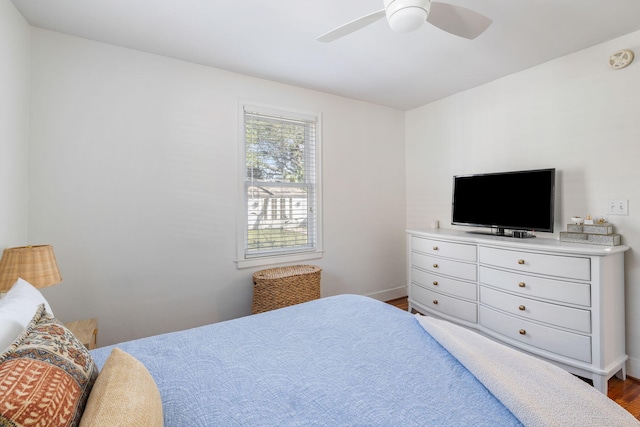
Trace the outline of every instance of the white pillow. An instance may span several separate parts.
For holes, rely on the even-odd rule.
[[[42,294],[33,286],[23,279],[19,278],[16,282],[0,301],[0,352],[4,351],[18,336],[27,326],[35,314],[40,304],[44,304],[47,312],[53,315],[50,306]]]

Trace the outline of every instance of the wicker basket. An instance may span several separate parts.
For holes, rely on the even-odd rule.
[[[320,284],[321,268],[311,265],[297,265],[263,270],[253,273],[254,287],[252,309],[252,314],[259,313],[301,303],[320,298]]]

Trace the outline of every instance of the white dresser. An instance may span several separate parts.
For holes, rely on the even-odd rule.
[[[575,374],[592,380],[598,390],[607,394],[607,380],[617,373],[623,379],[626,374],[624,295],[624,256],[627,246],[610,247],[564,243],[550,238],[532,238],[524,239],[476,234],[455,230],[438,229],[425,231],[408,231],[408,277],[409,309],[443,318],[468,327],[518,349],[552,362]]]

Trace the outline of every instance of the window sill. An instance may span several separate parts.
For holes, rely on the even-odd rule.
[[[255,267],[279,264],[296,262],[314,259],[319,259],[323,257],[323,251],[316,251],[304,253],[294,254],[279,256],[269,256],[238,260],[235,261],[237,265],[237,269],[241,269]]]

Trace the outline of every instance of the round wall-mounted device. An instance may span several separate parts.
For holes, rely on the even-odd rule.
[[[632,62],[634,58],[634,52],[628,49],[624,49],[619,51],[618,51],[611,55],[609,59],[609,63],[612,69],[621,69],[627,67]]]

